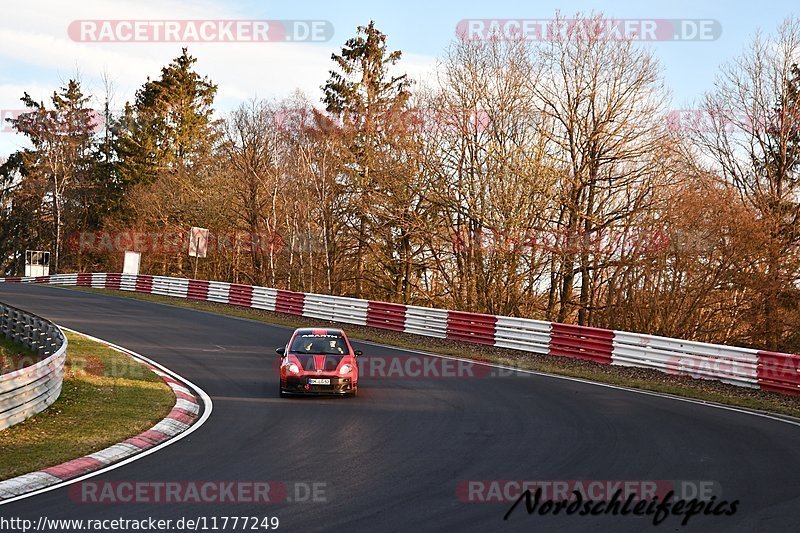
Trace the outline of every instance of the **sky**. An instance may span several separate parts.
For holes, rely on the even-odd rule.
[[[184,44],[198,60],[196,70],[219,85],[215,107],[222,115],[250,98],[282,98],[299,88],[316,104],[332,63],[330,58],[357,29],[374,19],[378,28],[388,35],[389,48],[403,50],[402,69],[417,80],[433,82],[437,62],[456,39],[456,26],[461,20],[550,19],[559,10],[565,16],[596,11],[615,19],[670,19],[714,21],[721,34],[714,40],[659,41],[645,43],[660,61],[666,85],[671,93],[670,109],[692,109],[705,91],[711,90],[720,65],[737,57],[757,30],[770,34],[787,16],[798,13],[795,3],[781,0],[765,2],[681,0],[591,2],[570,0],[529,2],[500,0],[438,2],[434,0],[408,0],[389,2],[312,1],[202,0],[84,0],[72,2],[61,0],[0,0],[3,10],[0,19],[0,119],[24,109],[19,99],[26,91],[37,100],[47,99],[60,85],[78,74],[86,91],[97,96],[94,104],[100,109],[104,90],[104,77],[111,81],[115,107],[120,108],[149,77],[157,78],[162,67],[179,54]],[[153,21],[193,20],[198,21],[240,20],[247,21],[310,20],[325,28],[317,42],[148,42],[100,42],[102,21],[124,20],[151,26]],[[4,123],[0,128],[0,158],[26,145],[26,141]],[[299,24],[295,36],[310,26]],[[127,35],[115,24],[119,36]],[[237,35],[248,37],[247,28]]]

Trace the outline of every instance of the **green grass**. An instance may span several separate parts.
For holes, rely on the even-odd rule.
[[[396,347],[467,358],[550,374],[566,376],[642,390],[656,392],[708,402],[791,416],[800,417],[800,397],[735,386],[711,380],[695,379],[689,376],[672,375],[649,369],[605,365],[576,359],[534,354],[527,352],[402,333],[342,323],[350,338],[391,345]],[[147,301],[292,327],[329,325],[333,322],[217,303],[141,293],[125,292],[79,287],[67,287],[72,290],[95,292]]]
[[[62,392],[58,400],[46,410],[23,422],[0,432],[0,480],[51,466],[92,453],[145,431],[165,417],[174,404],[174,396],[170,388],[156,375],[130,357],[79,335],[67,333],[69,346]]]
[[[37,354],[21,345],[0,336],[0,374],[8,373],[33,364],[41,359]]]

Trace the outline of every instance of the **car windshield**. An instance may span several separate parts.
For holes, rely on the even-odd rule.
[[[295,337],[290,350],[292,352],[304,354],[332,354],[341,355],[347,353],[346,344],[342,336],[330,335],[301,334]]]

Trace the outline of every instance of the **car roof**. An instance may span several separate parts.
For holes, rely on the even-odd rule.
[[[294,335],[325,335],[340,336],[344,336],[343,330],[339,328],[314,328],[309,327],[305,328],[299,328],[295,330]]]

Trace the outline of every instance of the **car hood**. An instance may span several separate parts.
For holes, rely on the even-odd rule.
[[[339,355],[329,354],[323,355],[301,354],[292,354],[298,361],[304,371],[309,372],[323,371],[324,372],[335,372],[345,355]]]

